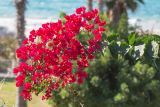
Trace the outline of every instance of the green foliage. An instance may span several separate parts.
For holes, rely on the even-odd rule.
[[[109,29],[109,32],[106,32],[110,34],[108,35],[112,34],[115,34],[116,33],[121,36],[127,36],[130,30],[128,22],[128,17],[127,13],[123,13],[120,17],[120,18],[116,25],[108,27],[107,29]],[[110,32],[112,33],[109,33]]]
[[[6,36],[8,37],[3,36],[5,37],[0,37],[0,42],[1,40],[0,45],[0,57],[6,59],[15,58],[16,43],[16,38],[11,36]]]
[[[117,32],[121,35],[126,36],[128,33],[128,20],[127,13],[123,13],[120,18],[117,29]]]
[[[54,107],[143,107],[141,106],[150,107],[156,107],[160,106],[159,102],[160,100],[160,67],[160,50],[159,45],[160,41],[160,37],[157,35],[146,35],[140,36],[134,33],[127,36],[121,36],[117,34],[113,34],[107,37],[106,41],[108,46],[103,51],[103,55],[98,55],[96,60],[91,62],[91,67],[87,69],[89,76],[86,82],[82,85],[70,85],[66,88],[53,93],[54,97],[51,104],[54,104]]]
[[[128,37],[128,39],[129,45],[133,45],[135,42],[135,34],[130,34]]]
[[[136,34],[132,33],[127,37],[122,37],[118,35],[113,34],[107,39],[110,44],[108,45],[110,50],[113,56],[114,55],[122,55],[129,60],[132,59],[132,61],[141,60],[150,61],[146,63],[153,64],[153,61],[151,60],[159,60],[159,45],[160,37],[156,35],[149,35],[139,36]]]
[[[65,22],[65,18],[63,18],[67,15],[66,14],[65,12],[60,12],[59,17],[62,21],[64,23]]]
[[[7,72],[7,68],[10,68],[11,66],[11,62],[12,64],[11,60],[14,59],[15,59],[15,55],[16,45],[16,38],[9,35],[8,36],[4,36],[0,37],[0,42],[1,40],[0,45],[0,73],[4,73]]]

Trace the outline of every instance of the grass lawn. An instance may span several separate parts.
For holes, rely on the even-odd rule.
[[[16,97],[16,93],[17,89],[16,91],[15,81],[12,79],[7,79],[4,84],[2,88],[0,90],[0,99],[1,97],[4,101],[7,107],[15,107]],[[27,104],[28,102],[28,107],[51,107],[51,105],[49,105],[47,101],[43,101],[41,100],[41,96],[37,96],[33,95],[32,101],[28,101]],[[1,82],[0,84],[1,87]],[[1,78],[0,80],[1,81]]]

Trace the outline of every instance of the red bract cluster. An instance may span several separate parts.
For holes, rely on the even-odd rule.
[[[105,31],[104,26],[106,24],[105,21],[101,21],[97,10],[94,10],[90,12],[86,12],[86,7],[81,7],[77,9],[75,14],[65,16],[65,21],[63,22],[60,20],[57,22],[43,24],[38,30],[32,30],[30,33],[29,38],[25,39],[22,44],[20,48],[16,52],[17,56],[22,62],[19,66],[14,69],[14,73],[19,75],[16,78],[16,86],[19,87],[23,86],[23,90],[21,95],[27,100],[31,100],[31,93],[40,94],[38,93],[42,92],[46,93],[42,97],[42,99],[49,99],[52,95],[52,91],[54,91],[64,87],[68,84],[75,83],[82,84],[88,75],[84,69],[89,66],[89,60],[93,59],[96,52],[101,48],[99,44],[102,40],[102,33]]]

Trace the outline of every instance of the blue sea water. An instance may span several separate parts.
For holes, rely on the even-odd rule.
[[[155,20],[153,19],[160,20],[160,0],[144,0],[145,4],[139,4],[139,6],[137,10],[135,10],[137,11],[133,13],[129,12],[130,17],[136,17],[134,18],[144,19],[142,18],[146,19],[150,19],[153,20],[151,19]]]
[[[60,12],[63,11],[67,13],[71,13],[74,12],[75,8],[82,6],[86,6],[87,3],[85,2],[88,0],[28,0],[27,6],[27,10],[26,15],[28,18],[35,18],[42,19],[49,18],[54,17],[52,18],[57,18]],[[140,4],[136,12],[132,13],[133,12],[129,11],[129,16],[134,18],[159,19],[160,19],[160,0],[143,0],[145,1],[145,5]],[[0,17],[7,17],[11,18],[15,16],[15,13],[14,0],[0,0]],[[97,5],[95,2],[94,7],[98,6]]]
[[[70,13],[74,12],[75,8],[82,6],[86,6],[86,0],[26,0],[28,1],[27,3],[27,7],[26,16],[29,18],[36,18],[43,19],[52,17],[56,18],[60,15],[58,14],[63,11],[63,12]],[[15,15],[15,13],[14,0],[5,0],[5,2],[0,2],[0,17],[14,17]]]

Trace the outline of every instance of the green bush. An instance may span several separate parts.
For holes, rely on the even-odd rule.
[[[143,107],[141,106],[150,107],[156,107],[160,106],[159,101],[160,103],[160,91],[159,93],[160,87],[160,47],[159,49],[160,41],[160,37],[157,35],[137,35],[136,33],[132,33],[127,36],[124,36],[116,34],[112,34],[106,37],[106,39],[102,45],[106,46],[102,52],[97,55],[96,60],[91,61],[91,66],[87,70],[89,76],[85,83],[79,86],[75,84],[73,85],[69,85],[64,89],[59,90],[56,92],[52,92],[54,97],[52,101],[51,99],[51,104],[55,107]]]

